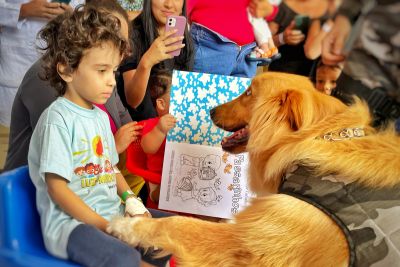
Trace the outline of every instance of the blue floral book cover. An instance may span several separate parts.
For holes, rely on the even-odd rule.
[[[163,168],[159,207],[163,209],[222,218],[231,218],[244,207],[251,196],[247,187],[247,165],[248,161],[247,154],[230,154],[222,150],[220,143],[223,138],[231,134],[217,127],[212,123],[209,112],[213,108],[234,99],[243,93],[250,84],[251,80],[246,78],[180,71],[174,71],[171,88],[170,113],[177,118],[177,124],[169,133],[167,137]]]

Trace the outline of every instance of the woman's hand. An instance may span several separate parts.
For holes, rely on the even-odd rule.
[[[150,68],[164,60],[169,59],[174,57],[168,53],[182,48],[186,45],[180,42],[185,38],[182,36],[173,37],[171,36],[178,31],[175,28],[174,30],[166,32],[167,33],[162,34],[154,40],[150,47],[143,56],[142,59],[147,63],[146,66]],[[179,42],[179,44],[175,44],[173,43]]]
[[[283,37],[285,44],[292,45],[296,45],[300,43],[305,39],[305,35],[299,30],[295,29],[295,23],[296,22],[292,21],[289,26],[287,26],[283,33]]]
[[[142,125],[138,125],[137,122],[129,122],[118,129],[118,130],[114,135],[114,136],[116,147],[118,154],[119,154],[125,151],[131,142],[135,141],[141,134],[141,131],[143,127]]]
[[[324,64],[331,65],[336,65],[339,63],[344,61],[346,56],[343,50],[346,41],[349,35],[351,30],[351,26],[350,22],[348,18],[342,15],[338,15],[335,20],[333,27],[331,30],[323,40],[322,45],[322,60]]]
[[[20,14],[20,19],[31,17],[46,18],[44,19],[50,20],[65,12],[66,5],[56,2],[48,2],[45,0],[32,0],[32,1],[25,3],[21,5]]]

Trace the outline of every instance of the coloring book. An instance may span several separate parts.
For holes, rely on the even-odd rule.
[[[165,151],[159,206],[162,209],[222,218],[230,218],[244,207],[251,196],[247,186],[247,171],[248,157],[247,153],[234,155],[223,151],[220,144],[223,137],[232,134],[219,128],[212,123],[209,112],[212,108],[236,98],[246,90],[252,80],[245,78],[178,71],[174,71],[171,88],[170,113],[176,117],[178,122],[174,128],[168,133]]]

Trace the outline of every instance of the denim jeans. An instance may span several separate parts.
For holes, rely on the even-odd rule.
[[[256,74],[257,62],[253,61],[247,61],[246,57],[252,50],[256,46],[256,42],[241,46],[219,34],[199,24],[192,23],[190,32],[193,39],[195,51],[194,64],[193,71],[197,72],[206,73],[225,75],[244,77],[252,78]]]
[[[87,224],[80,224],[71,232],[67,246],[67,252],[69,260],[71,260],[81,265],[89,267],[109,267],[126,266],[139,267],[142,260],[156,266],[165,266],[170,257],[171,256],[167,256],[159,258],[154,258],[150,251],[145,252],[140,248],[134,248],[116,238],[101,231],[95,227]],[[172,216],[172,214],[156,210],[148,209],[154,218],[158,218]]]

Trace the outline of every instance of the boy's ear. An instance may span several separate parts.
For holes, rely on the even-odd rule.
[[[57,66],[57,71],[60,76],[64,81],[68,83],[68,82],[72,82],[72,78],[73,80],[71,73],[65,65],[61,63],[58,63]]]
[[[165,103],[164,99],[160,98],[157,98],[156,101],[156,105],[159,110],[164,111],[166,107],[166,103]]]

